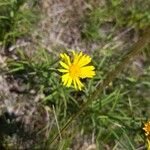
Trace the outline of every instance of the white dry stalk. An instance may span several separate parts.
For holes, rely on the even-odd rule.
[[[54,104],[52,107],[53,107],[53,110],[56,123],[57,126],[60,139],[61,141],[62,139],[62,138],[59,125],[57,117],[55,110]]]

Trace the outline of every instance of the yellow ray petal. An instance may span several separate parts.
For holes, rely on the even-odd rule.
[[[60,56],[63,60],[64,58],[64,53],[61,53]]]
[[[67,73],[63,75],[62,78],[63,85],[66,85],[68,81],[69,75],[69,73]]]
[[[73,84],[75,89],[77,90],[78,88],[77,89],[77,84],[75,80],[73,80]]]
[[[60,65],[66,69],[69,69],[69,66],[63,62],[61,61],[60,60]]]
[[[150,140],[148,138],[147,140],[147,146],[148,150],[150,150]]]
[[[82,67],[90,63],[91,62],[91,58],[89,56],[85,55],[83,56],[82,56],[78,64],[79,64],[80,67]]]
[[[65,54],[64,53],[65,60],[69,66],[71,65],[71,61],[69,56]]]
[[[84,66],[86,67],[81,67],[81,70],[85,71],[88,70],[94,70],[96,68],[93,66]]]
[[[64,73],[68,72],[68,70],[64,69],[58,69],[58,71]]]
[[[83,55],[81,51],[79,54],[75,53],[74,57],[73,64],[77,64],[80,60],[80,59],[82,56]]]
[[[81,70],[80,77],[83,78],[92,78],[95,74],[94,68],[95,70],[94,66],[85,66],[87,67],[82,67]]]
[[[70,87],[72,82],[72,78],[70,77],[69,76],[68,81],[66,85],[68,87]]]
[[[80,78],[75,78],[75,80],[77,84],[79,90],[81,90],[84,85],[83,85],[79,79]]]

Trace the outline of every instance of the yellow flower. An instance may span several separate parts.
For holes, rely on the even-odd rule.
[[[145,122],[145,125],[143,129],[144,131],[145,129],[145,134],[146,136],[150,136],[150,122],[149,120],[146,124]]]
[[[148,138],[147,141],[147,147],[148,149],[146,150],[150,150],[150,140]]]
[[[95,74],[95,70],[94,72],[95,67],[91,65],[87,65],[91,62],[91,57],[87,55],[82,53],[83,52],[77,53],[74,50],[73,53],[73,57],[72,59],[66,54],[65,53],[61,54],[60,55],[62,59],[62,61],[60,61],[60,65],[64,68],[62,69],[57,69],[61,72],[65,74],[63,75],[62,76],[62,81],[64,86],[70,87],[73,83],[74,88],[77,89],[81,90],[84,86],[82,82],[81,83],[80,78],[92,78]]]
[[[143,130],[145,131],[145,135],[147,136],[147,147],[148,149],[146,150],[150,150],[150,121],[148,121],[148,122],[144,124],[144,126]]]

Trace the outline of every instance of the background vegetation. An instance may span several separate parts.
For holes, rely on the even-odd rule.
[[[94,149],[103,150],[127,150],[146,149],[146,142],[143,130],[143,123],[149,119],[150,113],[150,56],[149,45],[145,46],[143,51],[132,60],[124,69],[108,86],[102,89],[102,93],[97,96],[78,117],[71,122],[69,127],[63,133],[59,133],[70,117],[71,117],[80,110],[82,105],[88,101],[90,96],[93,91],[99,91],[96,87],[115,66],[121,62],[121,58],[126,54],[131,51],[131,46],[135,44],[143,33],[150,25],[150,12],[149,1],[145,0],[135,0],[131,1],[115,0],[103,0],[89,1],[91,0],[81,1],[77,0],[73,1],[50,1],[7,0],[0,0],[0,106],[0,146],[5,149],[54,149],[65,150],[69,149],[78,150],[90,150]],[[67,49],[74,49],[89,54],[92,58],[92,63],[96,69],[96,75],[93,79],[83,81],[86,86],[83,91],[77,91],[72,88],[66,88],[61,83],[61,74],[56,70],[59,66],[59,53],[64,52],[69,53]],[[59,135],[58,140],[52,140],[58,133]]]

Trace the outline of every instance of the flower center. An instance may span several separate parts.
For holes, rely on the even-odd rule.
[[[73,78],[75,77],[79,77],[81,70],[80,72],[80,67],[76,64],[72,64],[69,69],[70,76]]]
[[[146,131],[147,129],[148,134],[150,134],[150,122],[147,126]]]
[[[148,136],[150,136],[150,122],[149,122],[147,123],[146,123],[144,128],[143,129],[145,130],[145,134]]]

